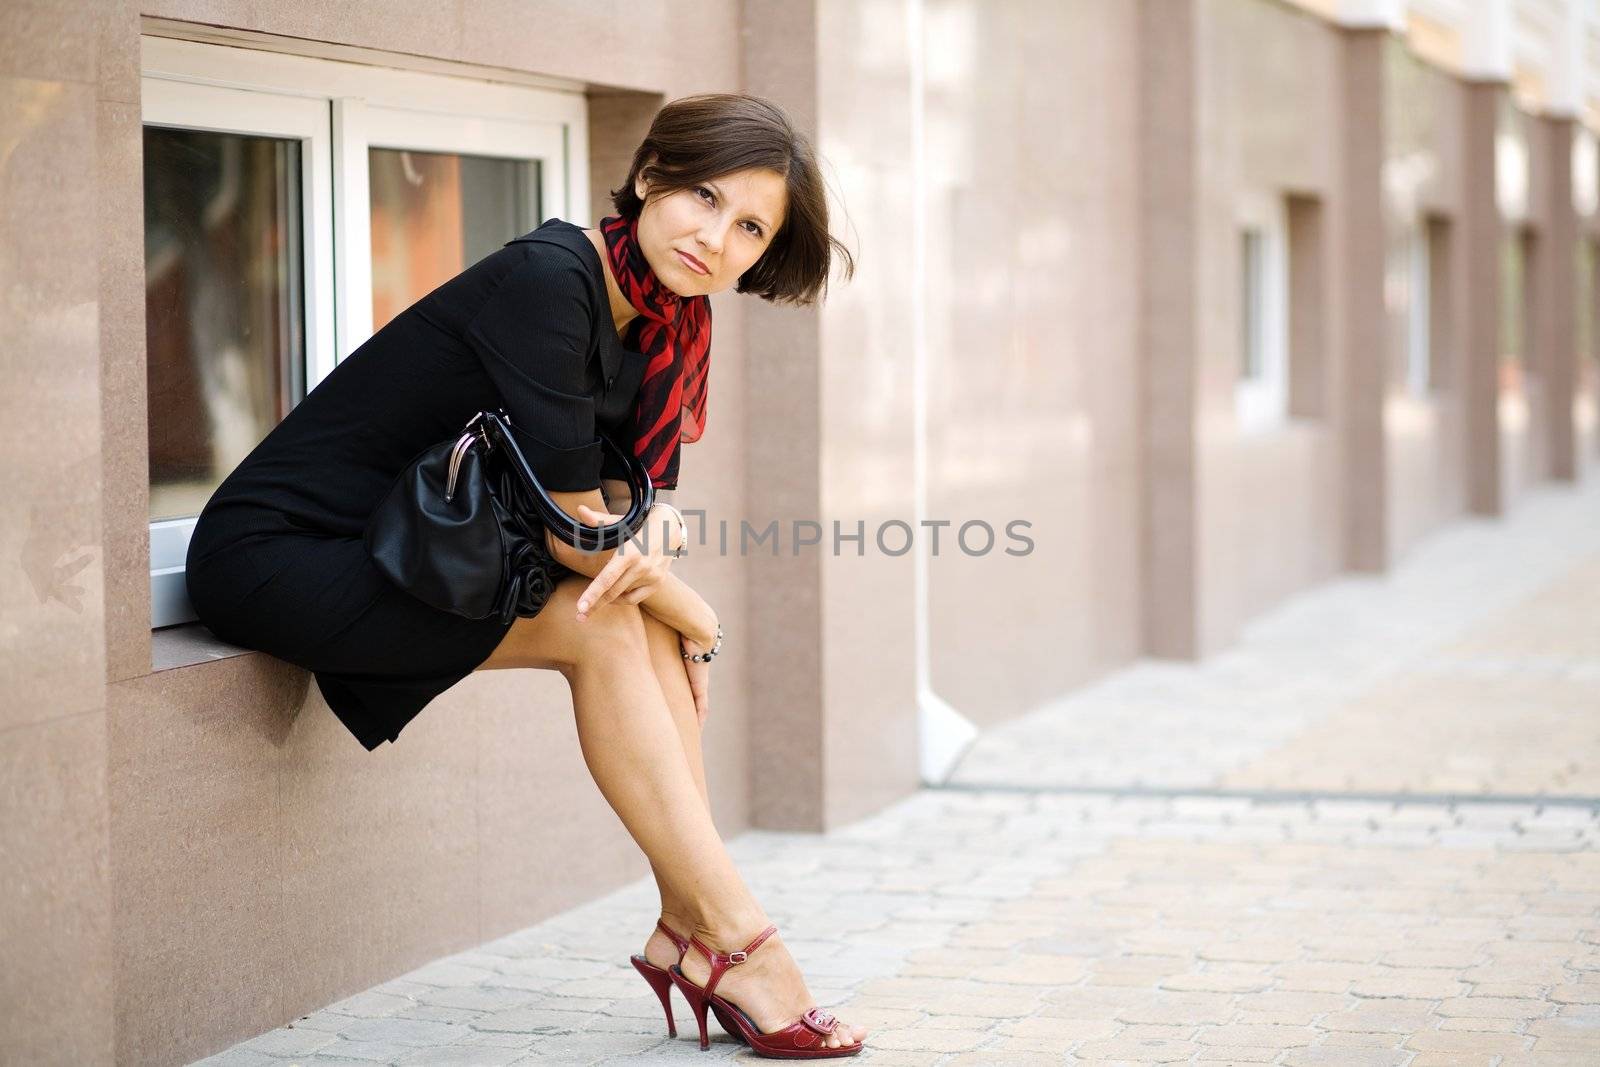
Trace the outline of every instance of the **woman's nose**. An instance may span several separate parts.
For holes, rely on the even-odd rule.
[[[715,224],[701,229],[697,236],[697,240],[703,249],[712,254],[719,254],[724,241],[725,224]]]

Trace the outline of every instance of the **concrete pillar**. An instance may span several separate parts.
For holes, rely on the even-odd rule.
[[[748,561],[747,609],[750,717],[751,815],[754,826],[773,829],[819,829],[823,822],[823,740],[821,560],[816,554],[755,556]],[[812,516],[820,513],[820,310],[779,308],[748,300],[744,311],[747,343],[747,453],[745,497],[752,522],[760,526],[768,516]],[[744,5],[742,34],[746,91],[775,100],[810,137],[817,136],[815,3],[755,0]]]
[[[911,227],[909,110],[886,105],[906,98],[911,82],[906,37],[873,40],[873,50],[902,60],[867,69],[852,58],[866,35],[883,32],[869,10],[844,0],[747,0],[741,11],[745,89],[778,102],[819,150],[825,179],[845,210],[831,220],[834,233],[857,250],[872,248],[850,285],[835,283],[824,306],[798,309],[745,300],[747,446],[745,499],[754,529],[776,519],[782,548],[746,555],[752,823],[761,828],[814,830],[858,818],[918,788],[917,709],[913,559],[880,553],[874,536],[886,520],[909,520],[914,509],[910,395],[912,327],[903,286],[912,273],[904,235]],[[796,553],[791,538],[795,520],[820,523],[823,544]],[[864,552],[834,548],[833,523],[847,536],[864,529]],[[878,396],[864,384],[881,375],[908,387]],[[879,107],[863,119],[859,100],[876,100]],[[870,483],[862,478],[864,465],[883,473]]]
[[[1549,459],[1549,476],[1558,481],[1576,481],[1579,468],[1573,406],[1577,386],[1575,271],[1578,220],[1573,199],[1572,176],[1572,152],[1576,121],[1573,117],[1545,115],[1535,120],[1537,134],[1535,142],[1543,160],[1531,170],[1543,180],[1535,202],[1543,202],[1544,226],[1535,252],[1539,261],[1535,269],[1542,284],[1533,324],[1536,351],[1540,356],[1546,392],[1546,443]]]
[[[0,378],[6,386],[6,414],[0,418],[0,476],[7,488],[0,530],[6,561],[0,586],[0,932],[0,1064],[115,1063],[112,916],[107,782],[106,619],[102,538],[101,271],[107,243],[101,233],[100,176],[138,163],[137,146],[104,134],[138,109],[116,57],[104,55],[96,29],[101,14],[67,5],[6,5],[0,7],[0,168],[0,314],[8,328],[0,353]]]
[[[1342,53],[1342,141],[1339,197],[1343,220],[1338,229],[1340,274],[1344,313],[1343,345],[1339,357],[1341,451],[1343,456],[1343,558],[1346,569],[1381,573],[1389,564],[1386,441],[1383,418],[1387,376],[1387,356],[1383,286],[1385,270],[1385,221],[1382,184],[1384,151],[1383,56],[1389,33],[1382,29],[1353,29],[1345,32]]]
[[[1192,658],[1199,654],[1198,609],[1196,406],[1199,316],[1196,301],[1198,218],[1197,9],[1192,0],[1142,0],[1140,22],[1139,88],[1141,92],[1140,155],[1141,270],[1143,281],[1140,302],[1142,386],[1141,526],[1143,642],[1147,653],[1157,657]]]
[[[1498,350],[1502,224],[1496,194],[1496,136],[1498,107],[1508,88],[1500,81],[1471,81],[1464,83],[1463,190],[1462,236],[1467,263],[1464,298],[1466,303],[1465,372],[1463,387],[1467,433],[1467,499],[1470,512],[1485,515],[1501,515],[1505,505],[1505,490],[1501,468],[1498,411]]]

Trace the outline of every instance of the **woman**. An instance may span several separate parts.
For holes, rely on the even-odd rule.
[[[733,287],[779,303],[809,304],[824,294],[833,255],[853,274],[850,254],[829,235],[823,187],[812,149],[774,104],[743,94],[713,94],[678,100],[661,109],[612,202],[617,212],[591,231],[554,219],[478,262],[397,316],[327,375],[218,488],[199,518],[188,555],[187,586],[198,615],[218,636],[309,668],[331,709],[368,750],[390,740],[433,698],[475,670],[533,667],[559,670],[570,684],[582,751],[596,783],[650,861],[661,896],[661,917],[634,965],[661,997],[671,1035],[670,986],[675,983],[691,1003],[706,1048],[706,1011],[759,1054],[808,1058],[855,1054],[866,1032],[815,1008],[797,967],[736,870],[710,818],[700,743],[720,629],[714,609],[669,570],[687,532],[670,504],[651,509],[649,537],[610,552],[585,554],[552,537],[547,542],[563,576],[537,614],[504,624],[437,611],[387,582],[365,554],[365,521],[399,473],[424,449],[456,433],[478,409],[504,407],[520,431],[529,462],[562,509],[592,526],[617,519],[601,491],[602,478],[622,471],[598,446],[597,429],[630,446],[662,489],[676,489],[680,443],[696,441],[705,427],[711,294]]]

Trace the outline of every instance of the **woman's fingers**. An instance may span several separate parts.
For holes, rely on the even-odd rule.
[[[709,687],[710,663],[703,661],[684,660],[691,690],[695,703],[695,708],[698,722],[703,725],[709,713]]]
[[[671,558],[660,554],[643,554],[628,551],[629,542],[624,542],[580,596],[577,607],[577,617],[581,622],[600,607],[617,599],[635,606],[656,590],[670,568]],[[623,518],[580,504],[578,518],[587,525],[596,526],[619,521]]]
[[[617,555],[598,573],[579,598],[577,617],[582,620],[599,608],[615,600],[626,599],[628,603],[635,604],[655,591],[664,575],[644,557]],[[637,599],[629,599],[629,594],[638,593]]]
[[[579,597],[577,618],[582,620],[624,591],[626,587],[619,589],[617,586],[625,571],[629,568],[630,561],[627,557],[614,556],[610,562],[599,572]]]
[[[619,551],[597,575],[579,598],[577,616],[581,620],[625,590],[626,587],[612,591],[629,561]],[[577,508],[580,521],[590,526],[597,526],[616,521],[620,518],[580,503]]]

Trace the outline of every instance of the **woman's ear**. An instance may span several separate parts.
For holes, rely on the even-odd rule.
[[[642,202],[646,200],[649,186],[646,176],[655,162],[655,157],[653,156],[641,166],[634,182],[634,191],[637,198]]]

